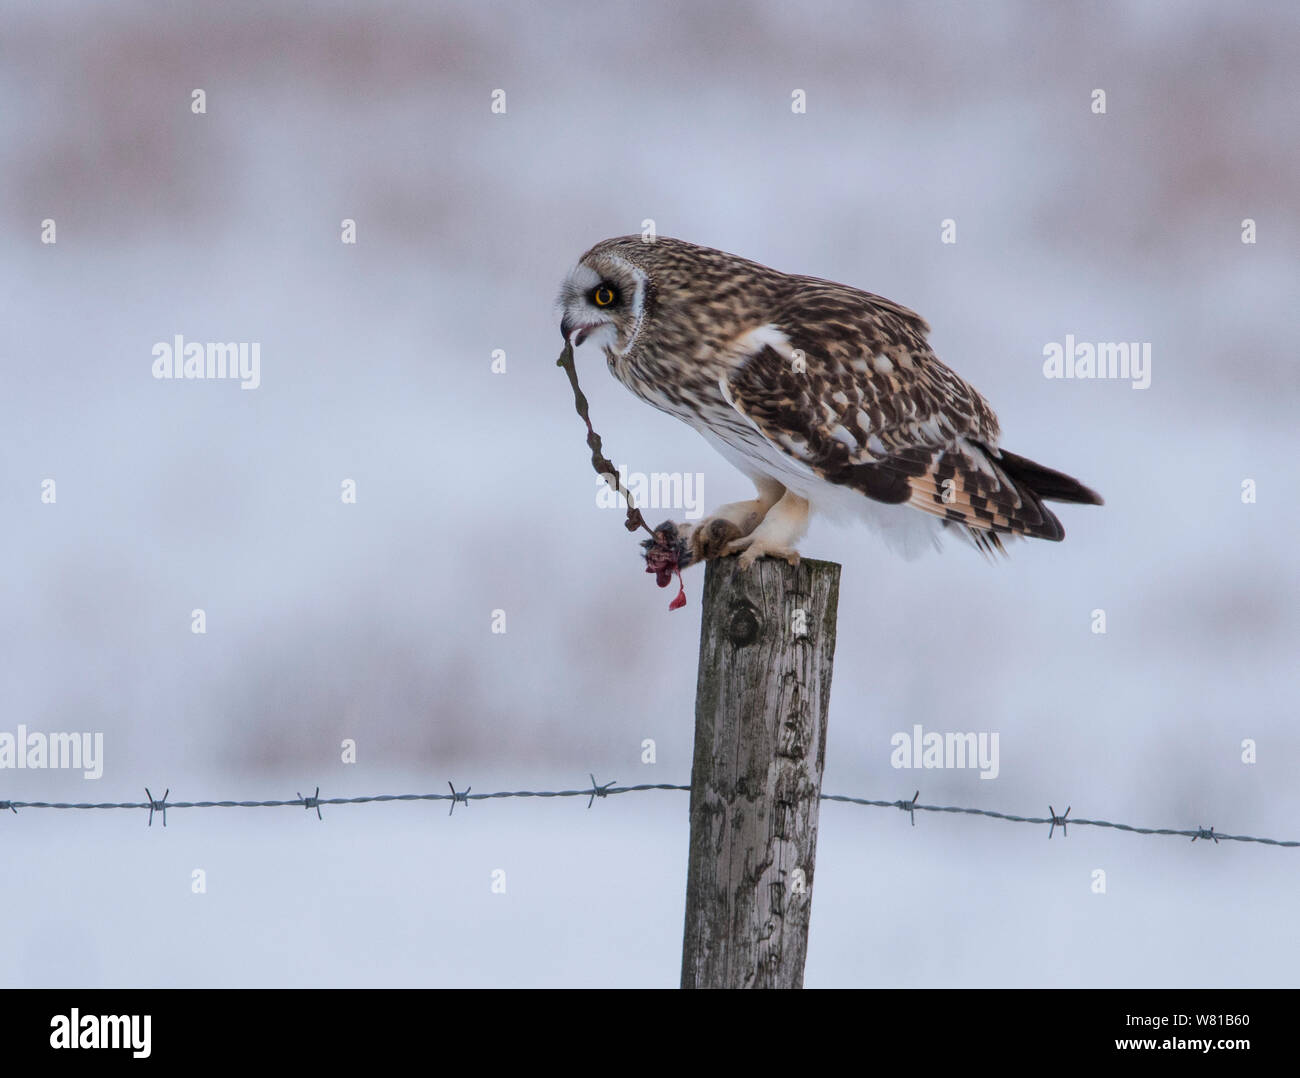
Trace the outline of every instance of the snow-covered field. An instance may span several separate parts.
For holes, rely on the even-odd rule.
[[[1076,475],[1106,496],[1105,508],[1063,507],[1064,544],[1023,544],[995,568],[964,547],[901,563],[868,535],[815,523],[803,551],[844,563],[825,790],[1043,815],[1048,808],[1136,824],[1300,838],[1297,711],[1296,275],[1295,7],[1137,3],[1046,14],[1035,6],[770,4],[742,20],[685,5],[590,12],[589,5],[385,5],[382,14],[258,6],[6,5],[0,44],[0,728],[104,733],[104,777],[0,769],[0,799],[141,800],[145,786],[186,799],[323,795],[576,787],[588,781],[688,782],[701,573],[687,573],[688,608],[669,615],[616,511],[601,509],[563,374],[553,297],[567,266],[595,240],[655,223],[659,231],[886,294],[928,318],[936,350],[998,409],[1007,448]],[[0,985],[675,985],[686,863],[686,794],[657,792],[600,801],[518,801],[325,808],[170,812],[166,830],[128,812],[0,813],[0,877],[13,915],[0,939]],[[1067,836],[990,820],[824,805],[806,983],[810,985],[1295,985],[1300,851],[1073,828]],[[578,366],[609,456],[634,471],[702,473],[707,506],[747,495],[747,484],[690,430],[642,406],[580,350]],[[176,336],[260,343],[261,386],[154,380],[152,347]],[[1042,349],[1067,337],[1151,343],[1152,385],[1045,379]],[[891,768],[890,735],[925,728],[999,733],[1000,773]]]

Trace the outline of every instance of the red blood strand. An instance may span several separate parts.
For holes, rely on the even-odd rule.
[[[684,589],[684,583],[682,580],[680,570],[676,570],[676,574],[679,582],[679,593],[670,604],[669,608],[670,612],[681,608],[685,606],[687,602],[686,595]]]

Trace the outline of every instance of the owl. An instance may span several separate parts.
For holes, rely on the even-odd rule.
[[[744,569],[766,555],[798,563],[797,546],[814,512],[842,521],[867,523],[906,557],[938,543],[944,529],[952,529],[986,553],[1005,553],[1003,538],[1019,536],[1061,541],[1065,531],[1044,501],[1102,504],[1101,497],[1071,477],[1000,448],[998,420],[984,397],[938,359],[927,342],[929,326],[918,314],[890,300],[832,281],[781,272],[737,256],[676,239],[630,236],[604,240],[585,252],[560,290],[562,337],[575,347],[586,342],[602,346],[611,373],[640,399],[688,423],[755,484],[754,499],[727,504],[694,525],[683,525],[681,542],[690,562],[738,553]]]

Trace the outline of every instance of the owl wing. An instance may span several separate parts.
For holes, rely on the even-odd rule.
[[[847,486],[879,502],[910,505],[968,529],[969,537],[984,550],[1002,550],[999,534],[1019,534],[1053,540],[1063,539],[1064,530],[1037,492],[1015,474],[1024,465],[1069,483],[1075,481],[996,448],[1000,428],[990,406],[975,390],[937,359],[926,340],[930,328],[918,315],[888,300],[832,283],[805,278],[769,324],[753,332],[720,385],[726,398],[771,446],[807,467],[827,482]]]

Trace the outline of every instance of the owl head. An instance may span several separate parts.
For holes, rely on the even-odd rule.
[[[653,290],[648,269],[637,256],[642,243],[639,237],[633,236],[603,241],[585,253],[566,278],[557,301],[562,310],[561,331],[565,341],[577,346],[589,340],[617,354],[625,354],[634,344],[653,300]]]

